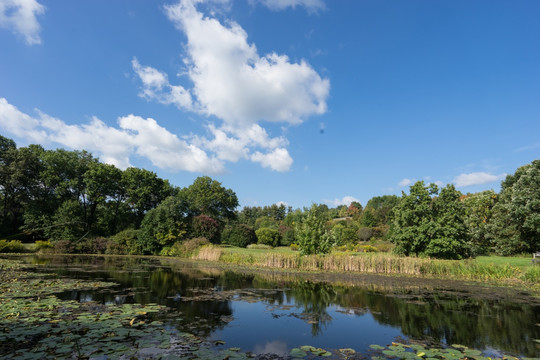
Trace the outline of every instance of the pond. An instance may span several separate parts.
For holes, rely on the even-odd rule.
[[[36,265],[39,272],[52,272],[64,277],[114,282],[117,286],[92,290],[67,290],[56,295],[62,299],[107,304],[146,304],[155,303],[169,307],[167,312],[159,315],[166,326],[203,337],[217,345],[223,344],[256,354],[272,354],[287,357],[292,349],[307,345],[330,349],[351,348],[362,354],[369,354],[371,344],[389,345],[393,342],[408,342],[432,345],[459,344],[483,351],[484,356],[500,357],[504,354],[522,357],[540,357],[540,299],[523,291],[449,281],[361,275],[357,274],[297,274],[278,271],[240,269],[190,261],[116,257],[51,257],[25,257],[25,262]]]

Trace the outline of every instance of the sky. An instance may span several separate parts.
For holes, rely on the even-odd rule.
[[[464,193],[493,189],[499,192],[501,179],[540,155],[540,0],[438,0],[181,0],[177,1],[117,0],[0,0],[0,134],[16,141],[19,147],[40,143],[46,149],[88,150],[102,161],[124,169],[131,166],[147,168],[178,187],[189,186],[197,176],[208,175],[236,192],[241,206],[263,206],[281,202],[296,209],[322,202],[332,207],[358,200],[364,206],[371,197],[405,192],[418,179],[444,186],[451,183]]]

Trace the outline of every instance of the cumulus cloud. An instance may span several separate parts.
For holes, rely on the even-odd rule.
[[[306,8],[309,12],[316,12],[320,10],[325,10],[325,4],[323,0],[256,0],[261,3],[265,6],[272,10],[276,10],[276,11],[285,9],[289,7],[294,8],[298,6],[302,6]]]
[[[292,165],[293,161],[292,157],[289,154],[288,150],[284,148],[277,148],[265,154],[258,151],[251,155],[251,160],[255,162],[259,162],[263,167],[271,169],[275,171],[282,172],[288,171]]]
[[[328,79],[323,79],[306,61],[291,62],[287,56],[272,53],[260,56],[255,45],[248,43],[247,34],[241,26],[232,20],[228,21],[226,26],[214,18],[207,17],[196,9],[195,1],[183,0],[176,5],[165,7],[167,16],[187,37],[185,62],[188,69],[187,74],[193,85],[191,92],[195,96],[197,112],[207,115],[213,115],[223,120],[230,125],[239,126],[264,121],[282,122],[299,125],[307,116],[324,113],[327,109],[326,101],[330,85]]]
[[[496,175],[484,172],[475,172],[467,174],[461,174],[454,178],[453,183],[458,187],[463,187],[483,184],[490,183],[504,179],[506,176],[506,174],[502,174]]]
[[[345,196],[341,199],[339,199],[337,198],[333,200],[322,200],[326,203],[332,205],[336,207],[342,205],[351,206],[349,205],[353,202],[360,202],[359,200],[352,196]]]
[[[288,171],[293,161],[287,149],[288,141],[282,137],[270,137],[261,123],[265,121],[289,124],[299,124],[309,116],[325,113],[327,109],[326,100],[329,93],[330,84],[328,79],[323,79],[306,61],[292,62],[287,56],[274,53],[260,55],[255,45],[248,42],[248,34],[235,22],[229,19],[225,24],[200,12],[196,6],[202,0],[181,0],[177,5],[165,6],[166,15],[187,37],[184,62],[190,87],[170,83],[166,73],[147,65],[141,65],[136,57],[132,62],[133,70],[142,83],[140,97],[166,104],[172,104],[182,110],[194,112],[208,117],[213,116],[223,121],[220,126],[210,122],[207,126],[210,137],[194,136],[194,143],[210,151],[215,152],[220,160],[229,161],[248,159],[276,171]],[[291,6],[320,7],[320,1],[265,1],[265,5],[277,8]]]
[[[39,35],[40,25],[37,19],[37,16],[43,14],[46,8],[35,0],[0,0],[0,27],[10,30],[16,34],[22,35],[25,39],[26,43],[30,45],[42,43]]]
[[[37,110],[37,117],[33,117],[20,111],[14,106],[8,103],[6,99],[0,97],[0,129],[21,138],[40,143],[56,143],[71,149],[85,149],[98,155],[102,161],[115,165],[123,169],[129,167],[131,157],[137,155],[148,159],[157,167],[174,171],[180,170],[213,174],[224,172],[224,165],[221,160],[210,156],[202,149],[179,138],[161,126],[152,118],[144,118],[133,115],[118,118],[118,127],[110,127],[94,116],[88,124],[70,125],[59,119],[52,117]]]
[[[192,98],[190,92],[180,85],[171,85],[166,74],[148,66],[141,66],[137,59],[135,57],[132,61],[132,66],[142,83],[142,88],[140,94],[138,95],[149,100],[155,100],[163,104],[172,104],[181,109],[192,110]]]

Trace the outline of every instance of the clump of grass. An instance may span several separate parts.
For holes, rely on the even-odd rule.
[[[0,240],[0,253],[20,253],[25,252],[25,249],[23,245],[20,240]]]
[[[289,249],[281,249],[281,251],[260,249],[256,247],[248,249],[210,247],[205,249],[197,258],[218,260],[222,262],[238,265],[311,271],[321,271],[352,272],[378,274],[397,274],[417,276],[474,280],[519,281],[530,283],[537,283],[540,279],[540,267],[521,268],[508,263],[495,264],[473,260],[443,260],[415,257],[404,257],[389,253],[371,252],[362,253],[338,252],[322,255],[302,255]]]
[[[198,252],[192,256],[193,259],[211,261],[219,261],[222,255],[222,249],[216,246],[212,245],[208,245],[200,248]]]

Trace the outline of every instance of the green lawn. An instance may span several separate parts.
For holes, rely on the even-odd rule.
[[[513,257],[493,256],[480,256],[475,259],[476,262],[480,264],[492,264],[501,265],[508,264],[520,268],[526,268],[532,266],[532,255],[528,256],[517,256]]]

